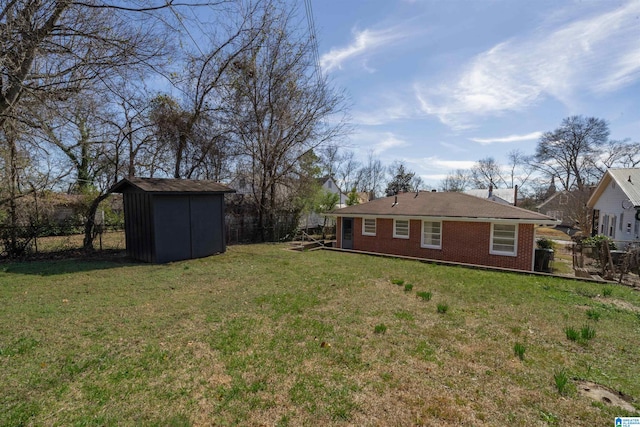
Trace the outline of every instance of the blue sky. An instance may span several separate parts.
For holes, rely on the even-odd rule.
[[[399,159],[424,179],[426,184],[436,187],[446,174],[456,169],[470,167],[479,159],[493,157],[500,163],[506,163],[506,153],[516,149],[533,155],[540,133],[558,128],[563,118],[572,115],[592,116],[605,119],[609,123],[612,139],[629,139],[640,142],[640,0],[563,1],[558,0],[312,0],[318,47],[323,72],[337,87],[345,89],[351,101],[351,115],[355,130],[346,143],[363,161],[370,150],[386,164]]]

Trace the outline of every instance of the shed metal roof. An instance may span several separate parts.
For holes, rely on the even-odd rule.
[[[515,222],[553,225],[561,223],[559,221],[539,213],[457,192],[420,192],[418,193],[404,193],[332,211],[329,215],[334,216],[365,216],[388,217],[404,217],[419,218],[423,217],[481,221],[492,220],[509,220]]]
[[[193,193],[206,194],[233,193],[236,191],[225,185],[214,181],[206,180],[173,179],[157,178],[141,178],[135,177],[133,178],[127,178],[123,179],[113,186],[108,192],[119,193],[130,191],[139,191],[153,193],[186,193],[195,194]]]
[[[619,188],[624,192],[627,197],[635,207],[640,207],[640,168],[611,168],[613,169],[608,169],[601,179],[586,205],[592,208],[600,197],[611,181],[615,181]]]

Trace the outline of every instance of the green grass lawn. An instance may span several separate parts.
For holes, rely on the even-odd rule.
[[[591,380],[632,397],[637,410],[640,404],[640,294],[625,287],[526,275],[510,274],[328,251],[290,252],[282,245],[231,246],[224,255],[164,265],[151,265],[72,260],[0,265],[0,426],[39,425],[80,426],[125,425],[174,426],[205,425],[295,426],[302,425],[528,425],[612,426],[615,416],[638,415],[582,396],[576,390],[577,379]],[[592,339],[567,340],[567,328],[579,332],[587,327],[596,334]],[[564,369],[570,381],[560,395],[553,377]]]

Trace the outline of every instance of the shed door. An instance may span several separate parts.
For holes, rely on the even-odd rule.
[[[342,218],[342,249],[353,249],[353,218]]]
[[[191,210],[191,252],[192,258],[198,258],[207,256],[224,251],[224,242],[222,232],[221,197],[203,196],[192,196],[190,208]]]
[[[155,261],[159,263],[168,262],[191,258],[190,216],[189,201],[189,196],[164,196],[162,197],[154,197],[155,249]]]

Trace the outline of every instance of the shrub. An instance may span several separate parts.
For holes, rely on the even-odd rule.
[[[546,238],[541,238],[536,241],[538,249],[554,249],[554,243],[552,239]]]
[[[583,247],[587,246],[588,248],[589,246],[593,247],[593,253],[592,255],[594,259],[600,259],[601,254],[601,250],[604,244],[608,244],[610,250],[615,250],[616,246],[614,242],[609,237],[602,235],[596,235],[582,240]]]

